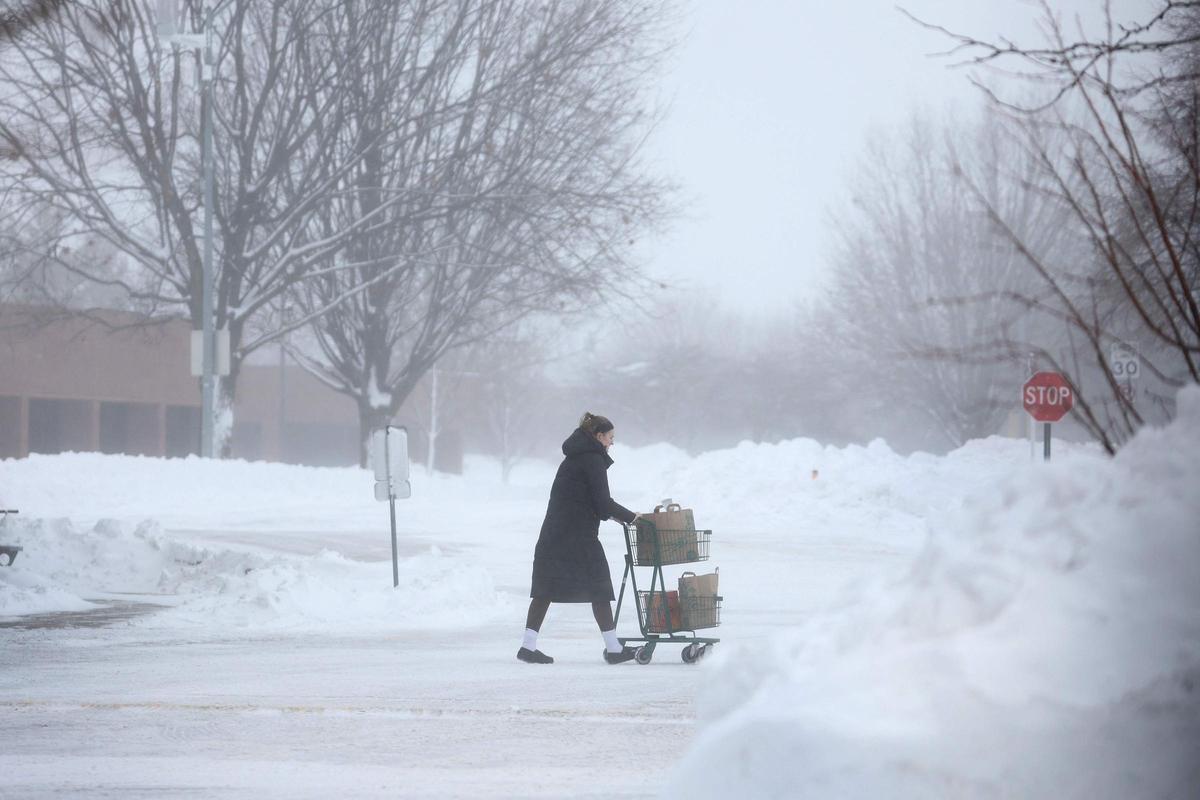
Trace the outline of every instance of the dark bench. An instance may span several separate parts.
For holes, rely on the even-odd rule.
[[[19,546],[0,544],[0,566],[9,566],[14,562],[18,554],[23,548]],[[8,515],[20,513],[15,509],[0,509],[0,527],[7,519]]]

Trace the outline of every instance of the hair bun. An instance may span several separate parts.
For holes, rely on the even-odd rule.
[[[614,428],[613,424],[606,417],[595,415],[590,412],[584,412],[580,420],[579,427],[589,434],[604,433]]]

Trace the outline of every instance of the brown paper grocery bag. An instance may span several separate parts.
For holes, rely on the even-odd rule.
[[[691,531],[696,530],[693,510],[683,508],[678,504],[666,499],[656,507],[652,513],[645,515],[659,530],[666,531],[670,530]]]
[[[717,604],[719,571],[701,576],[691,572],[685,572],[679,579],[678,587],[683,627],[690,630],[713,627],[719,625]]]
[[[641,565],[660,564],[665,565],[694,562],[699,560],[699,545],[697,531],[690,530],[659,529],[647,520],[639,519],[637,523],[637,563]],[[658,545],[658,559],[655,558],[655,545],[656,541]]]
[[[650,513],[642,515],[637,524],[638,541],[637,558],[638,564],[664,564],[687,563],[697,560],[698,547],[696,543],[694,515],[692,509],[686,509],[666,498]],[[658,542],[660,559],[656,562],[654,555],[654,541]]]
[[[719,578],[719,568],[711,574],[697,575],[692,572],[684,572],[679,579],[678,590],[681,596],[698,595],[713,596],[719,594],[718,584]]]
[[[665,591],[666,602],[664,604],[664,593],[660,591],[653,591],[649,593],[647,630],[655,632],[666,632],[682,629],[682,618],[678,591]]]

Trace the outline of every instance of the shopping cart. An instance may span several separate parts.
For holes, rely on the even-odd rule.
[[[0,566],[10,566],[14,561],[23,548],[19,546],[0,543]],[[0,531],[2,533],[9,515],[20,513],[15,509],[6,509],[0,508]]]
[[[649,664],[657,645],[664,643],[679,643],[684,645],[681,656],[684,663],[696,663],[719,638],[696,636],[696,630],[717,627],[720,623],[722,597],[715,595],[681,595],[667,588],[662,566],[708,561],[712,530],[675,530],[659,529],[649,520],[642,518],[635,525],[623,524],[627,552],[625,558],[626,563],[613,621],[619,620],[627,582],[631,584],[633,601],[638,618],[641,637],[619,637],[621,644],[642,643],[637,649],[636,660],[639,664]],[[638,589],[636,567],[650,567],[651,575],[649,589]]]

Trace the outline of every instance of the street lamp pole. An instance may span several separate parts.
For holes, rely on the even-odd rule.
[[[201,313],[201,429],[200,456],[214,457],[216,366],[216,349],[214,316],[213,217],[215,172],[213,160],[213,81],[214,77],[213,24],[217,8],[212,6],[205,7],[203,29],[200,35],[181,33],[178,29],[178,0],[158,0],[158,27],[161,38],[172,45],[198,50],[201,56],[201,122],[204,223],[202,258]]]
[[[427,454],[427,474],[432,475],[434,471],[436,442],[440,432],[438,425],[438,370],[435,366],[431,371],[432,378],[431,387],[431,407]]]
[[[214,194],[213,133],[213,76],[214,72],[212,40],[214,11],[210,8],[205,13],[203,62],[201,69],[202,103],[202,159],[204,179],[204,234],[202,280],[202,394],[201,457],[214,458],[214,432],[215,378],[214,371],[215,343],[213,297],[213,216]]]

